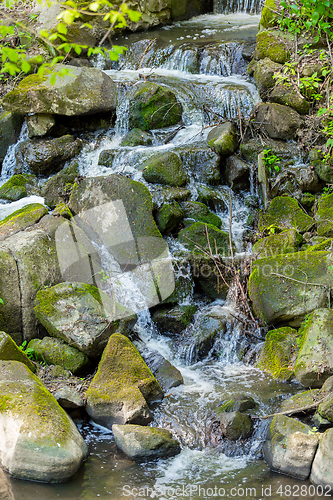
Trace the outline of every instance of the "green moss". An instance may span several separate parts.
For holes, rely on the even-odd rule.
[[[180,231],[178,238],[179,242],[183,244],[186,248],[195,253],[203,254],[211,249],[213,254],[220,254],[226,256],[230,256],[229,241],[229,235],[210,224],[206,224],[202,222],[197,222],[186,228]]]
[[[277,25],[277,21],[281,17],[279,13],[280,4],[279,0],[265,0],[265,1],[261,14],[260,25],[266,28],[270,28],[273,26]]]
[[[0,361],[15,360],[20,362],[24,364],[33,372],[35,372],[35,366],[32,362],[27,356],[24,351],[20,349],[11,337],[4,332],[0,332]]]
[[[155,217],[158,227],[162,234],[169,234],[178,229],[179,226],[184,217],[184,213],[181,207],[176,201],[172,203],[167,203],[163,204],[161,208],[157,212]]]
[[[143,165],[143,177],[148,182],[178,187],[182,187],[187,183],[189,179],[179,155],[173,152],[167,152],[160,154],[156,154],[151,158],[146,161]]]
[[[222,224],[222,220],[217,215],[210,211],[208,207],[204,203],[190,201],[183,203],[183,207],[184,213],[186,217],[191,218],[195,221],[201,222],[216,226],[218,228],[220,228]]]
[[[223,157],[231,155],[236,151],[238,144],[235,126],[229,122],[226,122],[216,127],[209,132],[207,139],[208,145]]]
[[[32,225],[38,222],[42,217],[48,213],[47,209],[43,205],[35,203],[26,206],[18,210],[11,214],[0,222],[0,232],[3,235],[8,236],[13,233],[18,231],[23,230]]]
[[[298,344],[298,336],[297,331],[289,327],[285,327],[267,332],[265,343],[260,355],[256,366],[264,371],[269,372],[273,378],[285,381],[290,380],[294,375],[293,370],[299,347]]]
[[[333,194],[323,196],[319,199],[317,212],[315,217],[317,224],[317,231],[319,236],[324,236],[329,238],[333,237]]]
[[[256,44],[255,57],[258,59],[263,59],[267,57],[274,62],[281,64],[283,64],[289,60],[291,55],[292,45],[289,40],[287,40],[283,37],[282,32],[278,30],[274,31],[266,31],[262,30],[257,35],[257,40]]]
[[[14,175],[4,184],[0,188],[0,198],[6,200],[12,201],[16,201],[26,196],[27,196],[27,192],[26,185],[28,181],[25,176],[21,175]]]
[[[259,229],[262,233],[267,227],[274,226],[283,229],[288,228],[292,228],[301,233],[308,231],[314,224],[314,220],[304,212],[298,204],[296,199],[289,197],[280,196],[273,199],[267,212],[260,217],[259,225]]]
[[[259,258],[277,255],[280,254],[292,253],[296,251],[302,242],[303,240],[302,236],[293,229],[289,229],[277,234],[273,234],[256,242],[253,248],[253,253],[258,255]]]

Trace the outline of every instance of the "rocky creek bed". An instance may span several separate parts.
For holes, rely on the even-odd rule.
[[[289,58],[290,45],[269,22],[270,6],[257,4],[227,5],[215,2],[213,15],[198,7],[192,14],[205,14],[146,32],[119,35],[117,42],[128,46],[127,54],[114,63],[96,60],[93,67],[69,66],[71,72],[51,86],[49,76],[30,75],[3,98],[0,118],[2,158],[0,203],[0,400],[1,498],[117,499],[122,498],[282,498],[300,496],[312,500],[328,496],[333,483],[332,469],[333,411],[333,313],[331,309],[333,212],[333,195],[322,192],[331,183],[330,168],[318,157],[310,156],[296,144],[310,103],[280,92],[271,75]],[[167,5],[151,15],[151,27],[171,18]],[[279,158],[278,170],[266,167],[264,149]],[[188,18],[190,1],[179,15]]]

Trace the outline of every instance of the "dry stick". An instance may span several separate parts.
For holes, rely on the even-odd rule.
[[[111,33],[117,21],[114,21],[109,28],[103,37],[100,41],[98,45],[98,47],[102,47],[100,46],[104,43]],[[120,6],[119,5],[118,13],[121,13],[121,7],[125,4],[125,0],[124,0]]]
[[[138,68],[139,71],[142,67],[143,60],[146,53],[151,46],[157,39],[158,38],[154,38],[154,39],[150,41],[150,42],[147,46],[145,50],[141,59],[140,64]]]
[[[309,405],[298,408],[288,410],[281,412],[276,413],[269,415],[258,417],[260,420],[271,418],[275,416],[293,414],[305,411],[310,409],[315,408],[327,398],[326,394],[322,399],[316,402]]]
[[[331,61],[331,65],[333,66],[333,59],[331,47],[329,40],[328,34],[326,31],[326,39],[328,47],[330,57]]]
[[[329,288],[327,285],[323,284],[314,283],[310,282],[306,282],[289,277],[288,276],[273,272],[271,275],[275,275],[282,278],[291,280],[304,285],[317,286],[325,288]]]

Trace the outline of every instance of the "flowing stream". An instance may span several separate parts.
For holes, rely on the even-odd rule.
[[[209,355],[199,362],[191,342],[176,344],[171,337],[163,335],[154,327],[148,310],[140,311],[137,327],[138,349],[158,351],[181,371],[185,384],[172,389],[161,404],[156,405],[154,425],[168,429],[182,442],[182,452],[177,457],[144,464],[135,463],[117,450],[112,433],[88,422],[78,422],[79,427],[89,445],[90,455],[73,480],[66,485],[45,485],[6,478],[11,499],[40,500],[82,500],[135,498],[169,500],[179,498],[203,499],[212,498],[258,499],[295,497],[284,493],[287,485],[296,489],[306,483],[270,472],[262,459],[261,445],[265,437],[266,421],[255,420],[253,436],[245,443],[231,443],[220,439],[214,427],[214,411],[221,402],[235,395],[244,394],[253,397],[258,405],[253,415],[266,415],[278,410],[281,400],[295,393],[300,387],[273,381],[269,376],[239,360],[245,342],[240,333],[240,326],[232,315],[237,315],[231,292],[225,301],[208,302],[190,289],[183,302],[197,304],[197,312],[193,322],[183,336],[189,338],[196,324],[205,313],[228,318],[226,332],[220,332]],[[237,118],[239,114],[248,115],[259,98],[255,85],[246,74],[246,52],[254,45],[261,5],[255,0],[233,1],[215,0],[214,13],[152,31],[116,38],[113,43],[125,45],[129,48],[116,64],[96,59],[95,64],[105,70],[118,84],[117,122],[114,129],[100,131],[89,135],[89,142],[79,157],[81,174],[89,177],[119,173],[145,183],[140,166],[146,158],[161,150],[175,150],[190,145],[201,151],[196,161],[204,161],[204,153],[200,149],[211,127],[221,118]],[[120,143],[128,129],[128,91],[143,78],[172,88],[183,105],[183,129],[154,130],[154,145],[149,147],[120,147]],[[250,192],[233,193],[233,236],[238,252],[244,252],[243,234],[248,210],[244,203],[245,196],[257,194],[252,180]],[[15,160],[13,146],[5,159],[1,183],[12,174]],[[108,167],[98,164],[99,153],[106,149],[115,149],[112,165]],[[223,221],[222,229],[227,229],[229,224],[228,203],[214,208]],[[192,200],[197,200],[200,184],[193,173],[189,185]],[[0,218],[18,208],[18,204],[0,205]],[[222,198],[229,200],[229,187],[219,186],[214,188]],[[169,236],[168,241],[171,253],[177,251],[177,243]],[[153,199],[158,203],[158,192],[152,188]],[[252,346],[252,355],[259,348],[258,342]],[[103,262],[107,271],[108,260],[106,255]],[[27,136],[24,128],[20,140]],[[320,497],[301,495],[307,499]],[[19,206],[31,200],[24,199]]]

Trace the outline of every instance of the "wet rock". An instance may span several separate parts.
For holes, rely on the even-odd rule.
[[[42,340],[38,339],[34,339],[29,342],[28,347],[29,349],[33,349],[35,359],[36,359],[49,365],[57,365],[67,370],[70,370],[75,375],[85,374],[90,363],[88,357],[82,352],[75,348],[68,345],[60,339],[56,338],[44,337]]]
[[[1,406],[0,415],[1,428],[7,431],[2,433],[1,446],[2,467],[7,470],[11,476],[22,479],[44,482],[58,482],[65,481],[72,477],[88,454],[87,446],[72,421],[38,379],[30,371],[25,365],[16,361],[0,361],[1,378],[0,387]],[[24,393],[24,401],[21,400]]]
[[[256,366],[262,370],[271,374],[273,378],[284,381],[288,381],[292,379],[294,375],[294,368],[299,348],[299,336],[296,330],[289,327],[283,327],[278,329],[269,331],[266,336],[265,343],[260,353]]]
[[[274,103],[261,103],[257,109],[256,120],[262,129],[273,139],[281,139],[285,140],[294,138],[297,130],[303,125],[303,121],[297,112],[289,107]]]
[[[42,217],[48,213],[48,212],[45,206],[37,203],[33,204],[27,205],[11,214],[0,222],[0,241],[5,239],[37,223]]]
[[[183,302],[187,298],[192,294],[194,286],[193,276],[192,276],[190,263],[187,259],[182,256],[174,256],[173,260],[172,260],[174,272],[174,291],[162,302],[168,304],[175,304]]]
[[[46,70],[43,75],[33,74],[23,79],[17,87],[6,95],[2,103],[5,110],[21,114],[38,113],[49,113],[68,116],[90,114],[116,110],[116,86],[112,79],[103,72],[97,68],[77,67],[58,64],[50,70]],[[69,72],[62,76],[57,76],[55,83],[51,85],[51,79],[55,71],[65,71]]]
[[[323,196],[319,199],[317,212],[315,216],[315,219],[317,223],[317,231],[319,236],[333,237],[333,194]]]
[[[66,199],[70,196],[70,190],[74,183],[76,178],[79,174],[79,167],[78,162],[75,160],[68,165],[55,175],[48,180],[42,187],[42,195],[45,199],[46,206],[53,208]]]
[[[71,220],[73,216],[73,215],[68,207],[65,203],[61,203],[57,205],[53,211],[52,215],[55,217],[62,217],[68,220]]]
[[[283,415],[279,415],[274,417],[269,427],[267,435],[267,440],[264,444],[264,457],[271,470],[286,474],[301,479],[306,479],[309,477],[312,463],[318,446],[318,439],[315,435],[310,435],[311,428],[295,419],[290,418]]]
[[[204,315],[193,327],[193,331],[189,333],[186,337],[182,339],[182,357],[187,359],[187,361],[192,362],[204,359],[212,348],[217,337],[225,332],[226,326],[226,321],[223,319],[213,317],[209,315]]]
[[[333,374],[333,312],[329,309],[319,309],[312,312],[302,326],[301,334],[302,336],[302,344],[295,365],[295,375],[298,381],[305,387],[321,387],[325,380]]]
[[[226,159],[225,168],[223,174],[228,184],[234,189],[247,189],[250,185],[250,168],[248,164],[243,161],[236,155],[232,155]]]
[[[327,420],[332,423],[333,421],[333,394],[329,394],[322,403],[321,402],[318,408],[318,412],[321,417]]]
[[[136,318],[132,311],[128,310],[111,300],[103,291],[91,285],[83,283],[71,283],[65,282],[40,291],[36,295],[34,311],[37,318],[51,336],[62,340],[90,357],[96,357],[100,355],[107,343],[111,334],[118,331],[128,332],[135,323]]]
[[[111,149],[113,150],[104,150],[100,153],[98,161],[98,165],[103,165],[109,168],[111,168],[115,157],[116,157],[117,151],[116,149]]]
[[[291,87],[289,88],[283,85],[276,85],[271,93],[269,98],[271,102],[274,102],[283,105],[288,106],[296,110],[300,115],[304,115],[309,113],[310,108],[310,104],[298,91]]]
[[[161,331],[167,334],[178,334],[187,327],[190,323],[193,316],[196,311],[196,306],[192,305],[182,305],[171,308],[164,307],[158,310],[153,314],[152,318],[154,322]]]
[[[29,195],[35,194],[39,193],[36,176],[30,175],[22,175],[14,175],[6,182],[0,187],[0,199],[8,201],[16,201]]]
[[[165,203],[176,201],[179,203],[183,201],[188,200],[191,196],[191,190],[183,188],[167,187],[161,187],[152,185],[151,188],[151,194],[153,201],[154,208],[157,209]]]
[[[173,21],[177,21],[181,20],[190,19],[195,16],[211,12],[213,11],[213,6],[211,1],[201,0],[186,0],[179,2],[176,0],[171,0],[171,13]]]
[[[283,229],[292,228],[301,233],[308,231],[314,224],[314,220],[303,211],[294,198],[288,197],[277,197],[273,199],[267,212],[260,217],[259,226],[259,230],[262,231],[271,226]]]
[[[82,142],[78,139],[75,140],[70,134],[59,138],[47,140],[43,139],[28,140],[21,143],[16,149],[15,153],[17,165],[16,168],[16,173],[21,173],[28,169],[32,171],[36,175],[47,176],[59,171],[66,161],[71,159],[79,153],[82,147]]]
[[[6,333],[0,330],[0,361],[7,361],[12,360],[17,361],[24,364],[34,373],[36,369],[32,361],[31,361],[23,350],[19,348],[11,337]]]
[[[166,153],[156,154],[143,163],[143,177],[147,182],[179,187],[183,186],[190,180],[179,156],[175,152],[171,151]]]
[[[231,412],[225,412],[220,415],[220,426],[222,434],[228,439],[232,441],[235,441],[239,439],[245,439],[249,437],[252,431],[252,424],[251,419],[249,416],[238,411]]]
[[[70,387],[64,387],[54,392],[54,397],[61,407],[67,409],[71,409],[82,408],[85,404],[83,399],[80,395],[74,388]]]
[[[279,254],[293,253],[297,250],[303,241],[303,237],[294,229],[286,229],[280,233],[271,235],[261,239],[257,241],[254,245],[252,250],[254,254],[261,258],[278,255]]]
[[[125,137],[121,143],[121,146],[133,147],[142,145],[143,146],[149,146],[153,144],[153,138],[152,134],[143,131],[137,128],[131,130]]]
[[[213,225],[220,229],[222,224],[222,220],[217,215],[210,211],[208,207],[204,204],[199,202],[189,201],[183,203],[182,206],[184,213],[185,217],[195,222],[201,222]]]
[[[253,269],[249,282],[249,294],[255,314],[262,318],[267,324],[286,324],[292,326],[300,326],[306,315],[319,308],[327,307],[328,303],[327,288],[331,288],[332,278],[330,270],[332,263],[332,253],[325,251],[301,252],[282,255],[258,260],[253,263]]]
[[[210,209],[215,210],[222,210],[220,211],[226,210],[229,205],[229,191],[227,191],[222,188],[215,188],[202,184],[197,186],[198,201],[207,205]]]
[[[0,164],[1,164],[6,155],[8,149],[10,145],[15,144],[19,136],[23,121],[23,116],[7,111],[5,111],[0,114]]]
[[[238,145],[236,130],[234,126],[231,122],[226,122],[221,125],[219,125],[211,130],[208,135],[207,140],[209,146],[213,149],[222,157],[229,156],[233,154],[236,150]]]
[[[178,101],[174,93],[166,87],[150,82],[144,82],[134,86],[129,96],[130,107],[129,114],[129,123],[131,128],[138,128],[144,131],[170,126],[176,124],[181,120],[182,112],[182,106]]]
[[[39,114],[30,115],[25,118],[28,130],[28,134],[29,138],[45,136],[51,130],[55,124],[55,120],[52,114],[44,113],[37,113]]]
[[[130,424],[126,425],[120,425],[114,424],[112,427],[112,431],[115,437],[116,444],[126,455],[135,460],[152,460],[158,458],[165,458],[177,455],[181,450],[179,442],[173,438],[171,432],[167,430],[154,427],[145,427],[138,425],[134,425]]]
[[[267,57],[258,61],[253,63],[253,76],[258,88],[261,97],[266,97],[268,90],[273,88],[276,82],[274,78],[274,74],[278,72],[282,67],[282,65],[274,62]]]
[[[281,405],[280,410],[282,412],[292,410],[296,416],[296,410],[300,409],[304,407],[312,407],[307,411],[310,413],[314,411],[315,405],[322,397],[319,389],[314,389],[300,393],[298,393],[284,401]],[[302,410],[298,413],[304,414],[307,410]]]
[[[183,146],[179,146],[173,149],[179,156],[181,158],[184,168],[189,172],[196,182],[201,182],[213,185],[219,184],[220,180],[220,156],[204,143],[197,143]]]
[[[269,197],[272,198],[283,195],[288,195],[292,192],[297,199],[303,200],[305,196],[297,196],[297,190],[301,190],[303,193],[307,193],[307,197],[311,193],[316,193],[321,190],[321,183],[316,173],[312,169],[307,166],[302,167],[302,166],[293,167],[292,165],[287,167],[281,168],[281,172],[276,177],[270,174],[271,187],[269,191]]]
[[[293,48],[292,44],[292,40],[288,33],[284,34],[281,30],[261,30],[257,35],[256,40],[255,59],[261,59],[268,58],[274,62],[281,64],[285,64],[290,58]]]
[[[218,408],[218,411],[224,413],[235,412],[237,411],[241,413],[256,408],[257,404],[253,398],[249,396],[245,395],[236,395],[230,399],[221,403]]]
[[[211,247],[213,255],[218,254],[225,257],[230,255],[229,240],[229,235],[210,224],[206,224],[202,222],[197,222],[180,231],[178,237],[178,241],[184,245],[189,251],[199,254],[204,255],[204,252],[209,252]]]
[[[171,203],[167,203],[163,204],[161,208],[156,212],[155,218],[157,225],[162,234],[169,234],[177,230],[184,217],[184,213],[182,207],[176,202]]]
[[[98,423],[111,429],[113,424],[123,424],[130,423],[147,425],[153,418],[147,404],[162,399],[163,393],[161,388],[135,347],[127,338],[117,333],[111,336],[103,354],[96,373],[86,394],[87,402],[87,413]]]
[[[248,161],[253,163],[257,163],[258,158],[258,154],[262,152],[264,149],[271,150],[271,154],[273,154],[282,160],[280,165],[281,167],[289,164],[293,164],[300,161],[301,152],[295,143],[287,143],[283,141],[279,141],[268,138],[265,138],[262,143],[255,139],[251,139],[245,142],[240,145],[240,150],[244,158]]]
[[[160,354],[156,351],[151,351],[147,352],[143,352],[142,355],[144,360],[149,368],[152,372],[164,392],[166,392],[173,388],[183,384],[184,382],[181,372]]]
[[[333,166],[330,161],[325,161],[323,157],[323,152],[317,149],[319,148],[313,148],[309,153],[309,159],[313,166],[315,167],[315,171],[320,179],[325,182],[329,184],[333,183]]]
[[[333,472],[332,468],[333,452],[333,429],[328,429],[321,438],[318,449],[313,462],[311,471],[310,480],[314,485],[320,485],[324,487],[326,492],[332,493],[333,488]],[[327,486],[331,490],[327,491]]]

